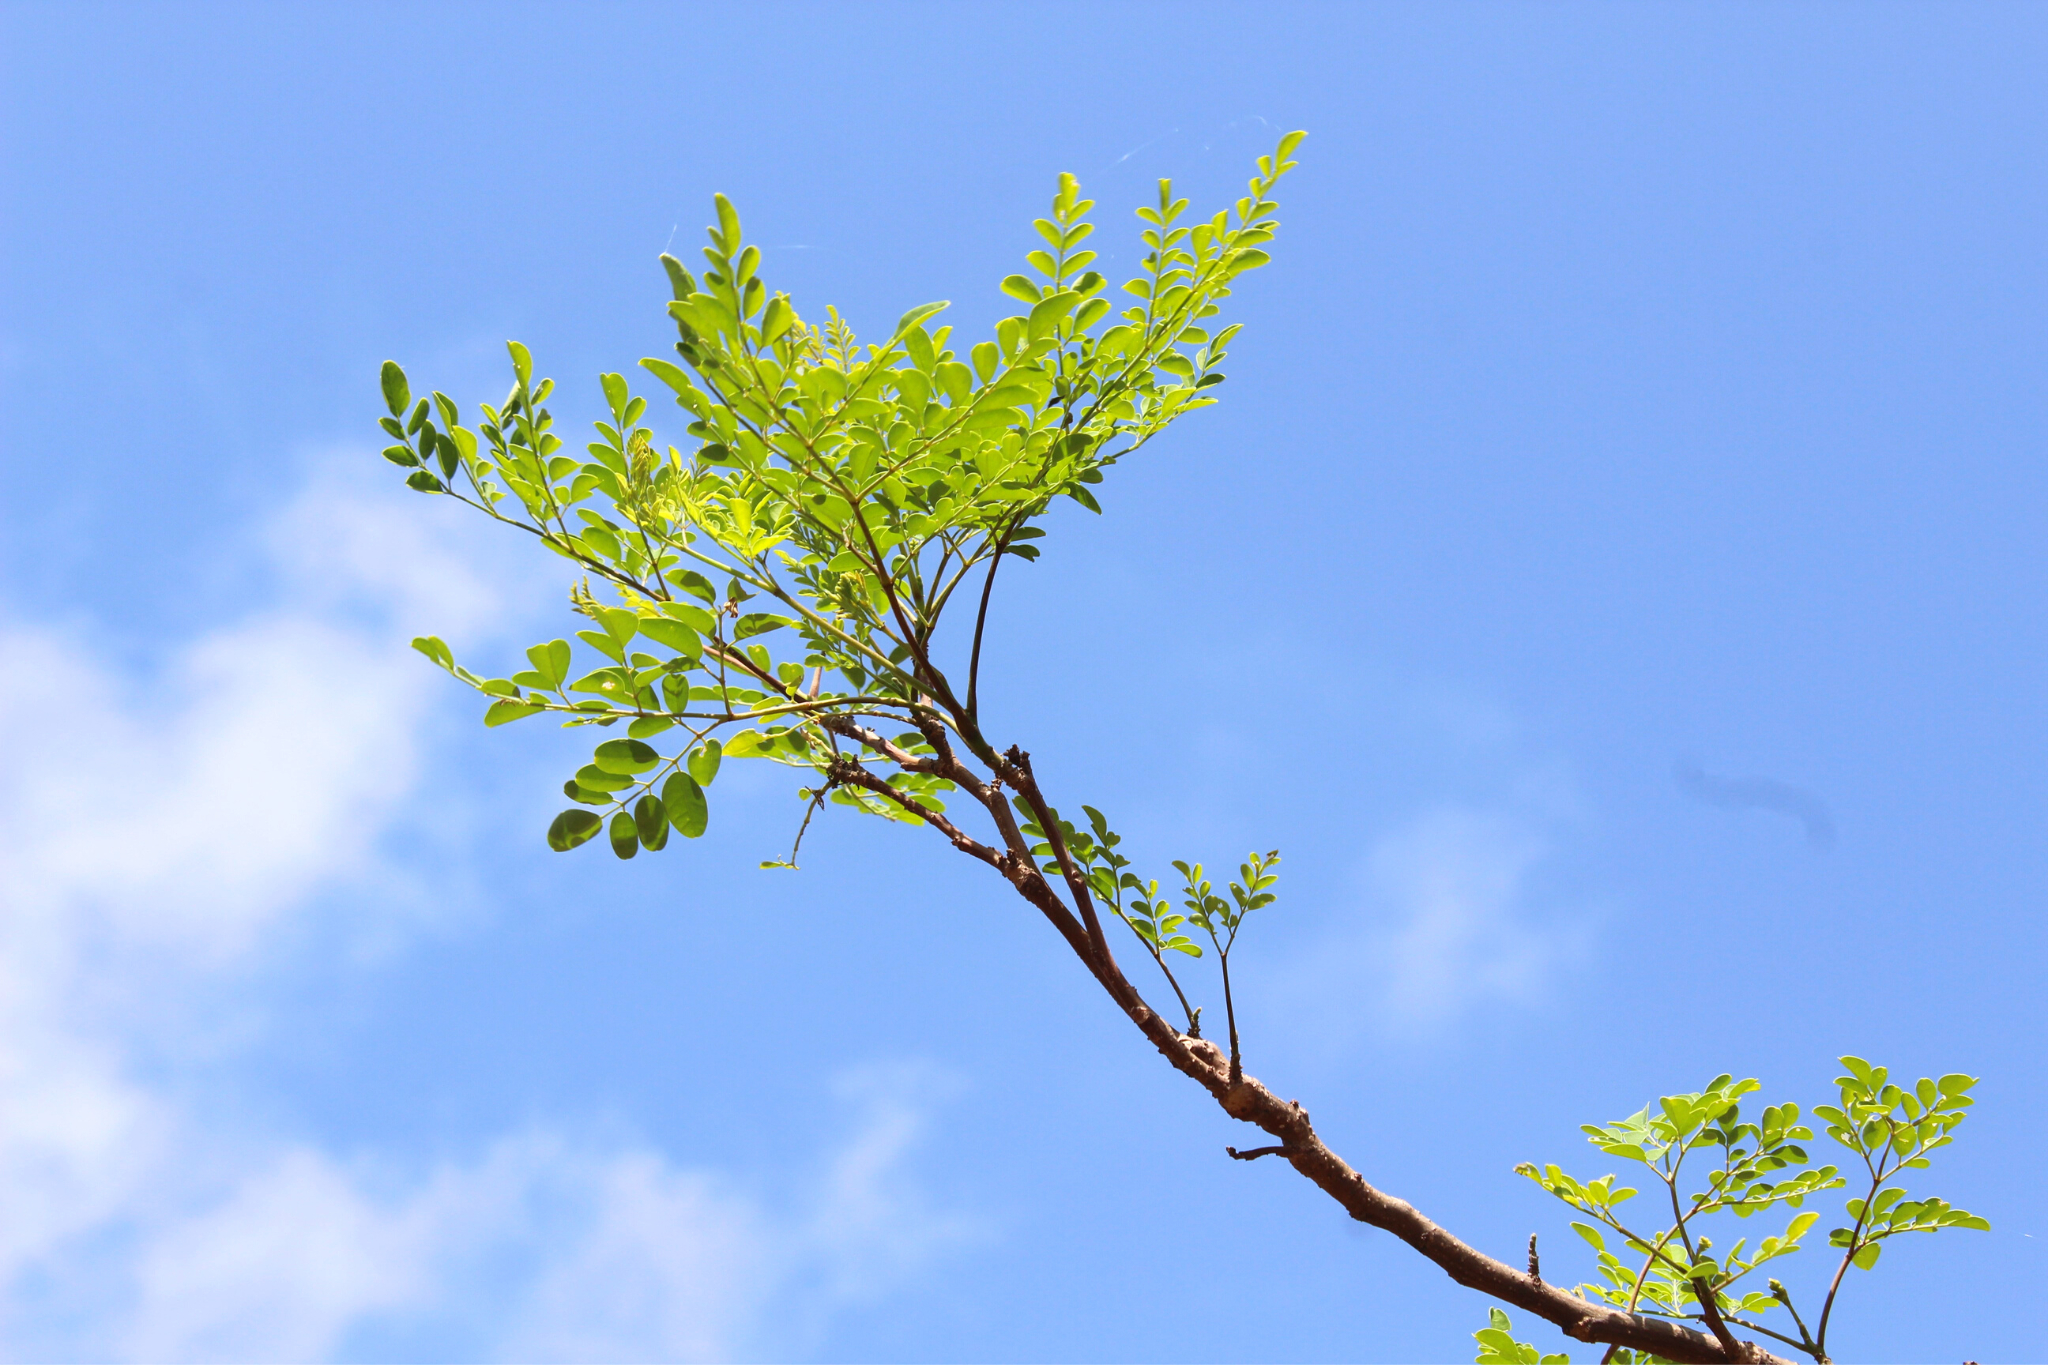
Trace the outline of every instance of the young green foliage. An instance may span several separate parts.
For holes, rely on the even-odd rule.
[[[1087,249],[1093,204],[1063,175],[1024,273],[1005,279],[1002,291],[1029,306],[960,355],[935,303],[908,310],[880,343],[862,345],[834,308],[817,327],[763,282],[761,249],[743,242],[737,211],[720,195],[701,278],[665,255],[680,362],[650,357],[641,367],[672,394],[693,449],[661,442],[624,374],[599,377],[605,413],[579,454],[554,429],[552,380],[535,378],[528,349],[509,343],[514,382],[502,405],[485,404],[473,430],[443,393],[414,403],[406,374],[391,361],[382,370],[390,458],[418,491],[452,498],[534,536],[585,576],[570,602],[592,625],[573,633],[595,660],[557,639],[527,651],[533,667],[502,678],[477,677],[434,637],[414,642],[428,657],[488,697],[487,725],[556,712],[570,725],[627,726],[633,761],[611,740],[563,785],[570,801],[611,811],[609,844],[622,859],[704,831],[703,777],[679,793],[671,785],[707,747],[809,771],[802,795],[904,823],[922,824],[956,785],[927,766],[896,764],[883,792],[849,778],[848,723],[939,724],[984,763],[993,755],[978,730],[978,661],[992,582],[1002,559],[1036,559],[1043,519],[1061,497],[1097,512],[1103,473],[1187,413],[1211,403],[1234,326],[1208,330],[1240,275],[1265,263],[1275,227],[1271,194],[1300,135],[1288,136],[1231,210],[1190,225],[1168,182],[1140,214],[1145,255],[1119,315]],[[593,839],[603,822],[572,808],[549,829],[550,846],[566,850]],[[970,637],[940,638],[942,620],[981,589]],[[965,687],[956,687],[943,666],[946,646],[968,649]],[[902,753],[934,754],[915,732]]]
[[[1885,1069],[1843,1056],[1849,1074],[1838,1079],[1841,1103],[1813,1108],[1831,1138],[1855,1155],[1863,1167],[1860,1194],[1846,1202],[1851,1225],[1831,1231],[1828,1243],[1842,1252],[1811,1333],[1782,1281],[1770,1277],[1764,1290],[1739,1285],[1764,1264],[1797,1253],[1821,1215],[1801,1208],[1807,1198],[1849,1184],[1836,1165],[1810,1166],[1805,1144],[1815,1136],[1795,1103],[1768,1107],[1746,1122],[1740,1101],[1760,1084],[1723,1074],[1698,1093],[1666,1096],[1628,1118],[1584,1128],[1590,1143],[1605,1155],[1640,1166],[1657,1191],[1649,1206],[1657,1222],[1640,1224],[1621,1207],[1640,1193],[1609,1175],[1581,1181],[1552,1164],[1523,1163],[1516,1170],[1592,1221],[1570,1224],[1595,1252],[1601,1283],[1580,1285],[1579,1293],[1636,1312],[1701,1323],[1720,1337],[1731,1325],[1762,1333],[1824,1363],[1831,1315],[1848,1269],[1872,1269],[1885,1240],[1898,1234],[1956,1228],[1988,1230],[1989,1222],[1935,1199],[1908,1199],[1904,1188],[1887,1184],[1902,1170],[1927,1168],[1927,1153],[1947,1144],[1969,1107],[1974,1078],[1958,1075],[1920,1080],[1911,1091],[1890,1083]],[[1795,1210],[1775,1234],[1739,1239],[1722,1251],[1703,1225],[1717,1214],[1744,1220],[1775,1209]],[[1755,1320],[1781,1305],[1792,1319],[1789,1335]]]
[[[1489,1326],[1472,1334],[1481,1348],[1474,1365],[1570,1365],[1569,1356],[1562,1354],[1542,1354],[1536,1346],[1519,1342],[1512,1334],[1511,1319],[1502,1309],[1489,1309]]]

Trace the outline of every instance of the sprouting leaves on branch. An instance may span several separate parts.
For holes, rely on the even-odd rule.
[[[1844,1056],[1839,1103],[1812,1109],[1827,1134],[1855,1158],[1849,1175],[1834,1164],[1812,1167],[1805,1145],[1815,1137],[1796,1103],[1766,1107],[1745,1120],[1742,1099],[1760,1088],[1757,1081],[1718,1076],[1700,1093],[1666,1096],[1628,1118],[1583,1129],[1601,1154],[1637,1165],[1653,1194],[1640,1206],[1629,1205],[1641,1192],[1610,1175],[1582,1181],[1553,1164],[1524,1163],[1516,1170],[1587,1218],[1570,1226],[1595,1252],[1599,1282],[1580,1285],[1578,1293],[1634,1312],[1760,1332],[1823,1362],[1832,1314],[1848,1269],[1872,1269],[1886,1240],[1899,1234],[1957,1228],[1988,1230],[1989,1222],[1935,1198],[1913,1199],[1891,1182],[1901,1170],[1927,1168],[1928,1153],[1948,1144],[1969,1107],[1974,1078],[1958,1075],[1921,1080],[1909,1090],[1890,1082],[1886,1069]],[[1831,1231],[1827,1245],[1840,1253],[1810,1329],[1780,1279],[1757,1288],[1752,1272],[1799,1251],[1822,1215],[1801,1206],[1811,1197],[1847,1186],[1859,1192],[1845,1203],[1850,1224]],[[1776,1231],[1721,1248],[1704,1224],[1718,1214],[1742,1220],[1793,1209]],[[1781,1331],[1757,1320],[1780,1306],[1793,1321]]]
[[[648,358],[640,366],[679,407],[684,444],[664,441],[624,373],[599,376],[602,415],[579,450],[555,428],[553,380],[537,378],[528,348],[511,342],[512,388],[469,427],[446,394],[415,400],[403,369],[387,361],[382,375],[390,458],[418,491],[452,498],[534,536],[580,575],[571,606],[592,625],[527,652],[533,666],[499,679],[471,674],[439,639],[416,642],[432,660],[487,696],[490,726],[555,712],[569,725],[626,726],[636,759],[605,745],[564,786],[571,801],[609,811],[610,845],[620,858],[704,831],[703,780],[690,776],[690,756],[719,743],[726,758],[758,758],[809,771],[803,794],[899,822],[924,824],[954,784],[935,772],[886,760],[883,792],[846,770],[885,757],[849,744],[832,722],[942,726],[976,758],[990,755],[975,723],[979,645],[993,579],[1003,559],[1035,560],[1046,514],[1063,498],[1097,512],[1104,473],[1187,413],[1211,404],[1234,326],[1213,324],[1243,273],[1264,264],[1277,226],[1271,196],[1301,135],[1289,134],[1233,207],[1194,222],[1168,182],[1139,214],[1143,266],[1117,296],[1093,265],[1091,202],[1063,175],[1025,263],[1000,289],[1027,307],[970,345],[936,322],[945,302],[910,308],[880,340],[862,343],[835,308],[816,325],[764,281],[762,249],[744,241],[737,209],[720,195],[700,275],[664,255],[678,359]],[[550,846],[566,850],[596,838],[588,811],[568,810],[549,829]],[[973,613],[972,628],[940,633],[949,611]],[[900,750],[915,759],[933,752],[916,732]],[[963,648],[969,652],[964,687],[950,681]]]

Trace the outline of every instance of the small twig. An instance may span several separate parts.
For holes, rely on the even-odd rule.
[[[1769,1291],[1789,1312],[1800,1333],[1801,1340],[1795,1344],[1824,1363],[1827,1358],[1812,1336],[1793,1303],[1789,1292],[1780,1280],[1773,1278],[1768,1281]]]
[[[1234,1147],[1228,1145],[1225,1150],[1231,1158],[1243,1161],[1249,1161],[1270,1155],[1294,1155],[1295,1148],[1285,1145],[1273,1145],[1240,1151]]]
[[[1540,1264],[1537,1247],[1538,1239],[1537,1234],[1532,1233],[1529,1239],[1527,1256],[1528,1270],[1528,1276],[1533,1281],[1541,1284]]]
[[[827,786],[816,793],[810,802],[796,835],[786,865],[791,870],[797,870],[798,866],[796,861],[803,838],[814,816],[820,808],[832,788],[836,783],[828,779]]]

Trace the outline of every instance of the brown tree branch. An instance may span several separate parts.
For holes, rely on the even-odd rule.
[[[832,777],[882,797],[930,824],[959,849],[997,869],[1022,897],[1041,911],[1122,1010],[1172,1066],[1206,1088],[1226,1112],[1280,1140],[1274,1145],[1229,1153],[1241,1161],[1276,1154],[1329,1195],[1355,1220],[1388,1231],[1429,1259],[1459,1283],[1543,1318],[1576,1340],[1648,1352],[1683,1365],[1790,1365],[1753,1344],[1735,1340],[1716,1313],[1708,1322],[1719,1330],[1710,1336],[1675,1322],[1587,1301],[1464,1243],[1404,1201],[1375,1188],[1322,1142],[1300,1104],[1282,1100],[1255,1078],[1240,1073],[1214,1043],[1181,1035],[1148,1005],[1097,944],[1100,932],[1090,933],[1037,869],[1004,800],[1003,777],[1015,785],[1058,850],[1057,825],[1030,771],[1028,755],[1013,747],[1006,755],[1008,771],[993,782],[980,782],[944,750],[938,762],[911,754],[847,718],[833,717],[829,728],[915,770],[975,780],[978,797],[1002,832],[1007,849],[1000,853],[965,834],[939,813],[894,788],[848,756],[835,766]],[[1084,911],[1092,911],[1092,900],[1068,878]]]
[[[1013,745],[1006,753],[1015,774],[1013,782],[1029,807],[1053,852],[1073,900],[1087,928],[1090,943],[1103,965],[1121,981],[1122,975],[1116,964],[1094,906],[1092,894],[1066,846],[1055,812],[1043,796],[1035,780],[1028,753]]]
[[[1441,1268],[1456,1282],[1542,1317],[1576,1340],[1646,1351],[1682,1365],[1791,1365],[1750,1343],[1723,1342],[1677,1323],[1593,1303],[1539,1280],[1464,1243],[1404,1201],[1376,1189],[1323,1143],[1300,1104],[1282,1100],[1251,1075],[1233,1079],[1228,1058],[1212,1041],[1188,1038],[1170,1027],[1111,965],[1107,973],[1092,954],[1092,944],[1042,877],[1012,857],[1003,871],[1014,887],[1060,927],[1070,947],[1136,1025],[1173,1066],[1207,1089],[1225,1111],[1281,1140],[1268,1154],[1278,1155],[1334,1199],[1353,1219],[1392,1233]],[[1011,759],[1030,782],[1028,770],[1013,749]]]
[[[961,831],[940,812],[917,801],[866,769],[850,756],[842,755],[828,768],[828,776],[833,782],[857,787],[883,797],[918,819],[931,825],[947,838],[955,848],[999,870],[1004,869],[1004,856]]]
[[[1702,1316],[1716,1339],[1735,1358],[1740,1359],[1741,1345],[1736,1340],[1721,1316],[1712,1288],[1704,1279],[1694,1278],[1691,1282],[1702,1308]]]

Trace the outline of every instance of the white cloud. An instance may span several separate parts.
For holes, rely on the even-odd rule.
[[[1381,904],[1393,912],[1397,925],[1382,941],[1387,973],[1382,1007],[1390,1024],[1415,1029],[1437,1028],[1475,1006],[1532,999],[1555,949],[1528,924],[1522,899],[1528,873],[1546,853],[1542,840],[1510,817],[1455,808],[1436,810],[1379,840],[1369,861]]]
[[[708,1171],[682,1169],[646,1145],[536,1130],[499,1140],[472,1163],[445,1165],[407,1190],[382,1194],[375,1175],[305,1146],[280,1149],[213,1200],[150,1229],[134,1262],[135,1304],[116,1351],[146,1361],[319,1359],[345,1347],[352,1330],[426,1326],[463,1339],[467,1355],[531,1361],[724,1360],[747,1356],[785,1357],[814,1344],[833,1311],[892,1288],[936,1254],[976,1239],[972,1224],[929,1210],[906,1184],[902,1171],[929,1089],[915,1082],[868,1100],[850,1138],[826,1160],[828,1175],[808,1197],[787,1210]]]
[[[1499,810],[1444,805],[1425,812],[1375,839],[1364,862],[1365,886],[1356,911],[1288,967],[1290,1009],[1311,1017],[1300,1032],[1341,1047],[1369,1026],[1384,1034],[1418,1039],[1442,1032],[1470,1013],[1541,1001],[1560,964],[1578,950],[1585,931],[1579,917],[1532,896],[1531,877],[1551,853],[1540,824]]]
[[[375,887],[405,875],[379,848],[410,797],[429,710],[446,681],[403,645],[416,630],[488,632],[502,612],[490,583],[427,528],[338,475],[322,474],[265,531],[275,600],[175,651],[151,677],[130,678],[96,659],[78,638],[27,622],[0,626],[0,866],[0,1355],[232,1360],[322,1358],[380,1324],[468,1324],[475,1354],[528,1358],[714,1359],[798,1344],[835,1307],[883,1292],[967,1230],[919,1201],[903,1170],[933,1091],[930,1077],[875,1074],[848,1078],[863,1113],[810,1196],[786,1208],[626,1137],[565,1135],[544,1125],[481,1144],[477,1155],[405,1182],[403,1151],[336,1155],[300,1139],[235,1127],[187,1097],[179,1082],[184,1054],[223,1046],[218,1021],[252,1009],[266,974],[284,968],[322,889]]]
[[[138,1298],[124,1341],[129,1357],[147,1360],[307,1360],[329,1353],[347,1326],[363,1314],[415,1302],[429,1289],[429,1257],[438,1209],[416,1205],[392,1211],[378,1208],[323,1153],[304,1148],[285,1151],[210,1205],[150,1230],[133,1267]]]

